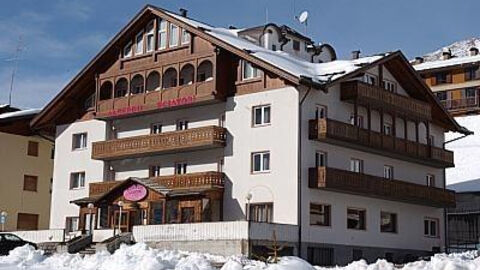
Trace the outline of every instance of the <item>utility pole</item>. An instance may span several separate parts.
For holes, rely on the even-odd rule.
[[[15,52],[14,58],[10,59],[9,60],[14,62],[14,66],[12,72],[10,84],[9,95],[9,99],[8,103],[10,107],[12,103],[12,95],[15,77],[17,71],[19,58],[21,53],[23,49],[23,42],[22,37],[20,34],[17,46]]]

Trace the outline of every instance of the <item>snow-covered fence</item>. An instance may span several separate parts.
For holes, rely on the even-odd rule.
[[[184,224],[172,224],[156,225],[134,226],[133,230],[133,234],[135,241],[140,242],[184,241],[226,240],[272,240],[273,232],[275,229],[278,242],[279,241],[293,242],[298,240],[298,226],[292,225],[262,223],[258,223],[243,221],[233,221],[229,222],[211,222]]]
[[[64,242],[65,238],[65,233],[63,229],[54,229],[53,230],[49,230],[27,231],[18,231],[12,232],[10,233],[14,234],[27,241],[35,243],[39,243],[60,242]]]
[[[93,242],[97,243],[99,242],[103,242],[103,241],[112,237],[115,236],[115,231],[112,229],[103,229],[99,230],[94,230],[93,233]]]

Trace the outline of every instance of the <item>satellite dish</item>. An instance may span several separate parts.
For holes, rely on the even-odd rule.
[[[307,21],[309,13],[307,12],[309,11],[303,11],[298,17],[299,22],[303,24],[304,23]]]

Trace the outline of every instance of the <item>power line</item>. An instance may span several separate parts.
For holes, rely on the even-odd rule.
[[[13,68],[11,77],[9,93],[9,99],[8,103],[11,107],[12,101],[12,95],[16,73],[18,68],[18,61],[21,53],[23,49],[23,42],[22,35],[20,35],[19,38],[17,46],[15,52],[14,58],[10,59],[14,62],[14,68]]]

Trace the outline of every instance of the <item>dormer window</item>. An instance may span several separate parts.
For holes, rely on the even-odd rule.
[[[159,19],[158,24],[158,49],[164,49],[166,48],[167,40],[167,21],[163,20],[164,19]]]
[[[169,45],[170,47],[174,47],[178,45],[179,39],[179,30],[178,26],[174,25],[175,24],[170,24],[170,30]]]
[[[243,61],[243,70],[242,79],[245,80],[256,78],[260,76],[260,71],[249,62],[247,61]]]
[[[124,57],[131,57],[133,53],[132,51],[133,43],[130,41],[124,48],[123,53]]]
[[[383,83],[383,85],[385,89],[386,90],[392,93],[396,93],[396,86],[395,82],[393,82],[388,80],[384,80]]]
[[[184,29],[182,29],[182,37],[181,41],[182,45],[187,44],[191,43],[190,42],[190,39],[191,37],[189,32]]]
[[[142,31],[137,34],[135,39],[136,43],[135,52],[136,55],[143,54],[144,52],[144,46],[143,31]]]
[[[146,35],[146,51],[148,52],[152,52],[154,49],[154,29],[153,22],[152,22],[147,26]]]

